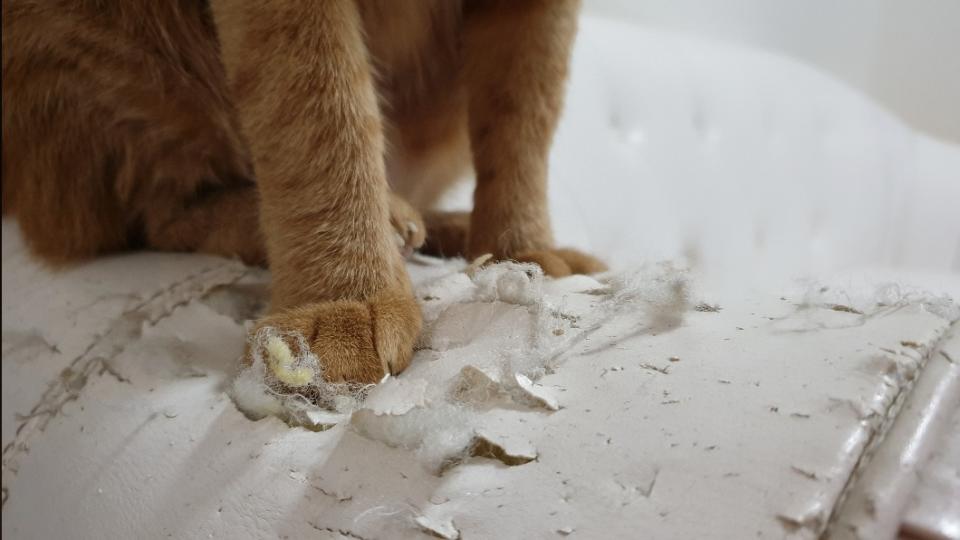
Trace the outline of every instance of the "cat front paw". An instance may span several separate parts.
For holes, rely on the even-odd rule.
[[[254,328],[254,335],[261,335],[265,329],[282,340],[297,340],[300,336],[318,360],[320,373],[300,373],[285,356],[289,350],[297,350],[297,342],[268,344],[269,363],[279,378],[290,377],[289,383],[320,376],[324,382],[377,383],[387,374],[398,374],[408,366],[413,354],[413,348],[420,331],[422,319],[420,308],[409,293],[396,291],[378,294],[369,301],[343,300],[311,303],[287,309],[261,319]]]
[[[526,262],[538,264],[546,275],[553,277],[562,277],[574,274],[592,274],[602,272],[608,269],[607,265],[597,258],[574,249],[562,248],[552,248],[548,249],[524,251],[519,253],[510,258],[519,262]]]

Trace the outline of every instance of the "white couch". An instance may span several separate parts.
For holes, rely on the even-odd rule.
[[[196,255],[134,254],[108,258],[60,273],[46,272],[27,257],[14,224],[3,224],[3,534],[5,538],[268,537],[456,538],[647,537],[651,538],[816,537],[828,528],[835,536],[892,537],[911,498],[913,475],[942,435],[960,398],[956,329],[957,305],[952,300],[902,287],[860,291],[818,288],[787,291],[785,279],[799,273],[824,278],[840,270],[881,266],[902,277],[923,268],[927,282],[958,291],[960,150],[920,136],[858,94],[803,65],[772,55],[586,17],[576,52],[567,108],[551,159],[551,200],[557,238],[605,256],[620,273],[602,283],[581,277],[536,286],[510,271],[483,283],[461,275],[462,262],[420,262],[410,267],[424,302],[430,318],[425,344],[409,371],[377,388],[359,413],[322,432],[290,427],[273,417],[249,421],[226,395],[249,319],[263,301],[266,275],[233,262]],[[438,477],[436,465],[480,439],[487,445]],[[691,278],[669,266],[636,265],[660,258],[686,259],[696,270]],[[867,516],[857,502],[871,497],[893,520]],[[916,459],[903,470],[888,466],[907,450]],[[875,497],[877,475],[898,488]],[[464,384],[481,395],[449,394]],[[537,379],[531,387],[517,373]]]
[[[960,272],[960,149],[919,135],[859,93],[802,64],[774,54],[638,28],[624,23],[590,20],[583,25],[583,38],[577,52],[567,112],[552,159],[553,201],[558,237],[595,249],[620,265],[651,256],[674,257],[691,253],[712,271],[740,272],[743,268],[831,270],[853,265],[898,266]]]

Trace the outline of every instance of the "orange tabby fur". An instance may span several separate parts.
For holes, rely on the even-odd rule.
[[[603,265],[588,255],[554,248],[546,202],[547,155],[560,110],[580,0],[348,0],[200,1],[5,0],[3,7],[3,210],[16,216],[31,250],[55,265],[110,251],[140,247],[217,253],[272,267],[271,313],[258,324],[300,331],[323,361],[327,379],[371,382],[407,366],[421,324],[398,244],[408,251],[424,244],[448,254],[483,255],[537,262],[551,275],[598,271]],[[428,212],[446,188],[473,165],[477,179],[474,210],[469,216]]]

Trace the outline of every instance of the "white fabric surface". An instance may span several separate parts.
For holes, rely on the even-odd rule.
[[[551,199],[558,239],[597,251],[621,267],[645,258],[689,257],[718,279],[737,281],[746,275],[751,282],[767,272],[781,277],[801,272],[832,271],[859,266],[889,266],[960,273],[960,148],[920,136],[859,93],[798,62],[769,53],[652,31],[606,20],[587,19],[582,26],[582,38],[576,52],[567,108],[551,160]]]

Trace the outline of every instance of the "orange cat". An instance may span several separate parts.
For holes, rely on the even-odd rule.
[[[554,248],[546,202],[547,155],[560,110],[580,0],[274,0],[266,3],[234,0],[119,0],[3,1],[3,210],[16,216],[31,250],[55,265],[110,251],[140,247],[216,253],[271,267],[273,280],[270,314],[257,324],[301,332],[323,363],[327,379],[371,382],[407,366],[422,321],[400,253],[427,243],[431,251],[537,262],[551,275],[598,271],[602,263],[578,252]],[[471,214],[430,213],[438,198],[472,163],[478,180]]]

